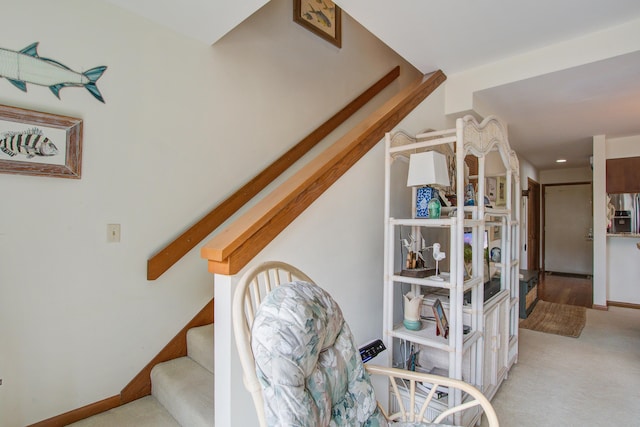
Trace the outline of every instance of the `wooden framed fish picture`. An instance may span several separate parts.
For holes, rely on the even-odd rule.
[[[79,179],[81,175],[82,137],[83,123],[81,119],[33,111],[4,105],[0,105],[0,173],[18,174]]]
[[[341,46],[341,9],[330,0],[293,0],[293,20],[310,31],[340,48]]]

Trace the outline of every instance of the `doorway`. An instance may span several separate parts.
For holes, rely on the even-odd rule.
[[[580,182],[579,183],[549,184],[542,186],[542,224],[543,236],[541,261],[543,272],[540,285],[540,298],[546,301],[591,307],[593,292],[593,241],[592,232],[593,220],[592,197],[592,182]]]
[[[592,196],[591,183],[578,183],[574,184],[556,184],[544,186],[545,209],[544,214],[545,219],[544,236],[545,247],[544,264],[544,271],[568,275],[591,277],[593,269],[592,210]]]

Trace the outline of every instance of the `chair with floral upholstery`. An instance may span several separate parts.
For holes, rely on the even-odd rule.
[[[245,387],[251,392],[261,426],[388,426],[419,426],[442,425],[461,419],[458,415],[463,411],[482,409],[491,427],[498,426],[498,420],[490,403],[479,390],[464,382],[444,377],[392,368],[363,364],[351,332],[338,305],[329,294],[298,269],[282,262],[267,262],[250,269],[242,278],[234,295],[233,308],[234,333],[244,374]],[[461,390],[465,396],[463,403],[444,411],[429,419],[427,410],[439,387]],[[387,376],[398,410],[387,414],[378,403],[368,375]],[[431,384],[431,391],[426,397],[418,398],[416,394],[416,384]]]

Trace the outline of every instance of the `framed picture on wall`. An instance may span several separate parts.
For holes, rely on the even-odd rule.
[[[0,105],[0,173],[18,174],[79,179],[81,175],[82,139],[83,122],[81,119],[29,110],[4,105]]]
[[[341,48],[341,10],[333,1],[327,0],[322,0],[320,3],[316,0],[293,0],[293,20],[308,30],[338,47]]]

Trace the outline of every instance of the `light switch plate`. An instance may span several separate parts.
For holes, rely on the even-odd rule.
[[[107,242],[114,243],[120,242],[121,232],[120,228],[120,224],[108,224],[107,227]]]

